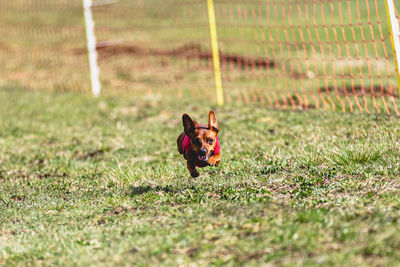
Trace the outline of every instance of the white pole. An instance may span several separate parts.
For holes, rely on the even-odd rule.
[[[400,29],[399,22],[396,17],[395,8],[393,0],[386,0],[389,18],[389,23],[391,28],[392,40],[393,44],[397,70],[397,74],[399,87],[399,92],[400,90]]]
[[[94,32],[94,26],[95,24],[93,20],[92,12],[91,8],[93,4],[92,0],[83,0],[84,15],[85,19],[86,33],[88,52],[89,59],[90,75],[92,92],[95,97],[99,96],[101,90],[101,86],[99,78],[99,69],[97,60],[96,43],[96,38]]]

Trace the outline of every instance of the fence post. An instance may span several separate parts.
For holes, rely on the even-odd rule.
[[[398,83],[399,95],[400,93],[400,29],[399,22],[396,17],[395,7],[394,4],[393,0],[386,0],[386,3],[389,26],[391,35],[390,33],[392,43],[396,66]]]
[[[209,22],[211,42],[214,70],[215,80],[217,99],[217,104],[221,107],[224,103],[224,99],[223,94],[222,83],[219,52],[216,24],[215,11],[214,4],[213,0],[207,0],[207,2]]]
[[[93,4],[92,0],[83,0],[84,15],[85,21],[86,34],[87,44],[89,63],[90,72],[91,86],[92,92],[95,97],[99,96],[101,90],[101,86],[99,78],[99,69],[97,60],[96,43],[96,38],[94,32],[94,23],[91,8]]]

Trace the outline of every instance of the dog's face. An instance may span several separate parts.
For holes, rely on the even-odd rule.
[[[191,149],[196,153],[198,161],[207,161],[211,155],[214,149],[216,144],[216,140],[219,129],[218,123],[214,112],[210,110],[209,115],[209,121],[208,125],[203,124],[199,124],[195,121],[194,121],[186,114],[183,115],[182,118],[185,134],[190,138],[191,142]]]

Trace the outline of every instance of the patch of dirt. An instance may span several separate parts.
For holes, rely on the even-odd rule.
[[[137,211],[147,210],[149,208],[147,207],[132,207],[119,206],[115,207],[111,210],[103,214],[106,216],[116,216],[130,212],[133,213]]]
[[[360,85],[356,85],[353,87],[350,86],[346,88],[346,90],[342,87],[337,87],[337,94],[342,97],[346,96],[346,95],[350,97],[355,96],[360,97],[367,96],[372,97],[370,96],[380,97],[384,96],[385,97],[399,97],[399,93],[397,88],[393,88],[391,94],[390,89],[376,85],[373,86],[371,91],[371,86],[365,86],[363,91],[363,87]],[[313,104],[306,105],[304,99],[299,99],[299,96],[295,95],[292,95],[284,99],[278,101],[278,103],[273,104],[279,104],[279,106],[287,106],[289,109],[294,106],[296,110],[303,110],[314,109],[317,107]],[[336,89],[332,86],[326,87],[321,87],[317,90],[322,94],[336,94]],[[310,93],[314,95],[314,92]]]
[[[365,86],[363,87],[360,85],[356,85],[354,86],[350,86],[346,87],[346,91],[344,87],[339,87],[337,88],[337,92],[342,96],[348,95],[349,96],[360,96],[358,97],[367,96],[389,96],[398,97],[399,93],[397,88],[393,88],[391,93],[389,89],[378,85],[369,86]],[[334,93],[336,92],[335,87],[331,86],[327,87],[320,87],[319,90],[322,93]]]
[[[135,208],[131,208],[120,206],[118,206],[112,209],[112,210],[105,213],[104,215],[109,216],[115,216],[125,213],[129,211],[134,211],[137,209]]]
[[[63,178],[68,176],[68,174],[64,172],[60,173],[56,172],[49,172],[29,173],[28,172],[21,170],[11,170],[9,171],[0,171],[0,178],[6,178],[21,179],[25,180],[37,178],[41,179],[48,178]]]
[[[273,250],[269,248],[268,249],[257,251],[252,253],[244,254],[236,256],[236,259],[240,261],[245,262],[255,259],[257,260],[258,259],[262,258],[266,255],[272,254]]]
[[[154,208],[148,206],[132,207],[120,206],[116,206],[118,207],[115,207],[111,210],[104,213],[104,216],[116,216],[127,213],[134,213],[140,211],[146,211],[154,209]],[[180,206],[174,203],[165,203],[161,204],[161,207],[175,207]]]
[[[57,172],[52,173],[46,172],[40,172],[37,176],[37,177],[42,179],[43,178],[63,178],[68,176],[68,174],[64,172],[60,173],[55,173]]]
[[[175,253],[180,254],[185,254],[189,256],[190,257],[194,257],[197,251],[200,250],[200,247],[196,246],[194,247],[182,248],[178,248],[174,250]]]
[[[126,54],[142,56],[158,56],[181,57],[188,59],[193,59],[212,60],[213,56],[211,52],[205,50],[200,44],[188,44],[174,49],[166,50],[145,48],[131,44],[105,44],[99,43],[96,48],[100,59],[105,59],[122,54]],[[232,65],[244,68],[248,67],[251,68],[260,68],[264,69],[269,68],[273,68],[277,66],[277,62],[271,59],[265,58],[257,58],[231,54],[226,54],[220,51],[221,66]],[[86,49],[74,49],[75,54],[81,55],[86,53]]]
[[[79,151],[75,151],[74,153],[77,158],[82,159],[86,159],[93,158],[100,155],[104,154],[105,150],[103,149],[99,149],[95,150],[85,153]]]

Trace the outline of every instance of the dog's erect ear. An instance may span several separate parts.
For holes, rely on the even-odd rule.
[[[186,114],[183,114],[182,119],[184,130],[185,134],[189,136],[189,135],[194,133],[195,131],[196,126],[194,121],[190,118],[190,116]]]
[[[213,130],[217,133],[219,132],[219,128],[218,124],[214,111],[211,110],[209,113],[209,128]]]

